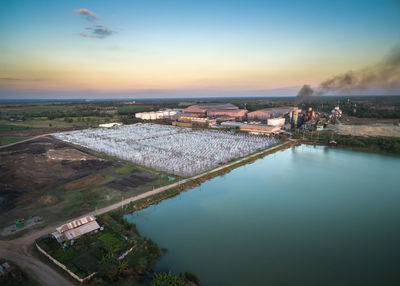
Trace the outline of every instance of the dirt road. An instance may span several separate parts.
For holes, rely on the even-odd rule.
[[[51,232],[62,223],[57,223],[57,225],[52,225],[40,230],[28,234],[22,237],[9,241],[0,241],[0,257],[12,260],[20,266],[24,270],[38,280],[40,284],[45,286],[60,285],[74,285],[64,277],[31,255],[28,250],[30,245],[38,238]],[[262,154],[292,143],[293,142],[288,141],[266,149],[251,155],[195,176],[166,186],[161,187],[145,193],[132,197],[126,199],[122,201],[86,214],[78,217],[75,219],[90,215],[100,215],[119,208],[130,203],[165,191],[176,187],[187,182],[191,181],[232,166],[244,161],[258,156]]]
[[[34,279],[42,285],[72,286],[75,285],[57,272],[31,255],[28,251],[28,247],[31,243],[31,241],[25,241],[26,244],[22,246],[20,243],[24,241],[19,240],[17,241],[0,241],[0,257],[11,261],[15,263],[22,269],[27,273]]]
[[[31,138],[27,139],[12,143],[0,146],[0,149],[11,147],[11,146],[25,142],[26,142],[39,138],[51,135],[52,134],[44,134],[36,136],[35,136]]]

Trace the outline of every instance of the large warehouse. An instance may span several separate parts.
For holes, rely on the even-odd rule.
[[[293,107],[279,107],[277,108],[267,108],[251,112],[250,111],[247,115],[248,119],[253,120],[266,120],[269,118],[284,116],[292,111],[293,111]]]
[[[190,106],[184,109],[184,113],[193,115],[199,117],[213,117],[226,116],[236,118],[243,118],[247,115],[247,110],[241,109],[234,105],[229,103],[206,103],[200,104]]]

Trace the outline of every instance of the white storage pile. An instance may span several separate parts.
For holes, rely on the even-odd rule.
[[[209,130],[193,130],[188,128],[151,124],[124,125],[113,129],[91,129],[60,133],[53,136],[56,138],[137,163],[158,170],[185,176],[190,176],[216,167],[231,160],[265,148],[279,141],[275,138],[267,136],[260,136],[245,134],[238,134]]]

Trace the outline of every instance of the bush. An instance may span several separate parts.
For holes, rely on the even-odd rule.
[[[170,272],[168,273],[155,273],[150,285],[153,286],[185,286],[186,284],[182,279],[175,275]]]
[[[185,280],[195,283],[196,285],[200,285],[200,279],[195,273],[188,271],[187,271],[182,274],[182,275]]]

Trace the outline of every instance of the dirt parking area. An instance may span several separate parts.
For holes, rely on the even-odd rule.
[[[393,124],[387,124],[377,123],[375,124],[370,124],[368,125],[364,124],[354,125],[340,124],[333,127],[335,132],[339,134],[345,135],[362,136],[370,136],[393,137],[400,137],[400,126]]]

